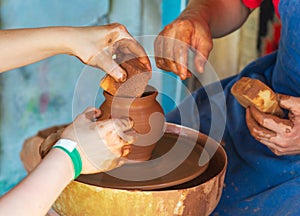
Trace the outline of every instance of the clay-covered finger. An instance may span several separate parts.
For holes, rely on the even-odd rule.
[[[92,121],[93,121],[101,116],[101,110],[94,107],[89,107],[91,108],[86,109],[84,112],[86,118]]]
[[[126,131],[131,129],[133,127],[134,123],[130,118],[123,117],[125,118],[112,119],[112,120],[117,127],[122,131]]]
[[[182,42],[180,42],[176,41],[174,45],[174,56],[177,69],[179,75],[182,80],[184,80],[189,76],[187,66],[188,68],[188,53],[189,47],[185,44]]]
[[[120,130],[117,130],[117,134],[120,138],[121,139],[127,144],[132,144],[134,142],[135,138],[135,136],[128,134]]]
[[[266,140],[257,140],[259,141],[263,144],[267,146],[269,148],[270,148],[271,151],[275,153],[276,152],[280,152],[278,150],[278,146],[275,144]]]
[[[114,44],[119,47],[116,49],[120,50],[125,53],[128,54],[134,55],[138,60],[140,62],[150,71],[152,70],[150,61],[144,49],[137,41],[128,39],[123,39],[119,41]]]
[[[288,110],[294,114],[295,115],[300,115],[300,99],[299,97],[295,97],[281,94],[277,94],[277,100],[279,101],[279,105],[283,108]]]
[[[269,117],[273,115],[269,114],[267,114],[260,111],[254,106],[250,106],[249,109],[251,113],[251,115],[256,121],[257,122],[261,125],[265,124],[264,123],[264,120],[267,118],[271,118]]]
[[[124,82],[126,79],[127,78],[127,74],[124,69],[121,68],[120,65],[115,62],[113,58],[112,60],[112,56],[110,53],[106,52],[103,51],[102,53],[94,57],[93,61],[95,65],[92,65],[102,69],[108,74],[112,77],[113,77],[115,81],[120,82]]]
[[[161,34],[159,35],[155,38],[154,45],[154,52],[156,57],[164,58],[163,57],[163,50],[164,44],[165,40],[164,42],[165,37]]]
[[[130,130],[133,128],[134,122],[129,118],[115,118],[113,119],[109,119],[101,121],[96,122],[97,126],[101,129],[105,131],[116,131],[118,135],[122,134],[126,131]]]
[[[101,111],[94,107],[89,107],[85,109],[81,114],[77,116],[73,122],[74,125],[78,126],[87,121],[94,121],[96,116],[101,115]]]
[[[206,40],[202,40],[201,43],[202,44],[198,44],[195,51],[194,63],[197,71],[201,73],[204,72],[205,66],[206,63],[210,52],[212,49],[212,44],[211,39],[207,38]]]
[[[135,130],[131,129],[132,130],[126,130],[128,131],[118,133],[118,134],[120,137],[121,138],[128,144],[133,144],[134,142],[135,141],[136,141],[138,135]]]
[[[284,133],[289,132],[292,130],[293,124],[290,120],[286,119],[282,119],[274,115],[270,114],[266,114],[258,110],[253,106],[251,106],[250,109],[251,113],[253,117],[259,124],[268,129],[277,133],[283,134]]]
[[[268,147],[274,154],[278,156],[285,155],[286,155],[288,151],[287,151],[283,149],[282,149],[275,144],[271,142],[265,140],[261,140],[260,142]]]
[[[251,135],[257,140],[263,140],[261,139],[267,140],[272,139],[270,138],[276,136],[276,133],[265,128],[259,125],[258,123],[253,117],[251,113],[249,108],[247,108],[246,113],[246,123]]]
[[[300,150],[296,150],[292,151],[288,151],[278,152],[274,152],[276,155],[280,156],[287,155],[285,156],[290,155],[296,155],[300,154]]]
[[[107,120],[102,120],[94,122],[95,127],[97,127],[101,130],[99,131],[101,135],[102,134],[103,134],[116,130],[116,128],[111,119],[105,119]]]
[[[169,65],[170,64],[166,64],[165,61],[165,59],[160,57],[155,57],[156,65],[157,67],[163,70],[168,72],[172,71],[172,70]]]
[[[194,58],[194,62],[196,69],[199,73],[203,73],[204,71],[205,65],[207,60],[204,58],[203,57],[201,54],[197,53]]]
[[[167,66],[168,70],[178,75],[180,74],[178,73],[175,61],[174,48],[175,38],[174,40],[175,35],[175,31],[174,29],[170,29],[168,33],[169,33],[168,37],[164,37],[163,50],[163,58],[164,62],[163,64]]]
[[[159,35],[160,36],[157,36],[154,42],[154,47],[155,59],[157,67],[162,69],[165,70],[164,68],[160,68],[164,66],[163,63],[164,61],[162,55],[163,57],[163,36]]]
[[[171,29],[173,30],[170,30],[170,36],[172,37],[164,37],[163,56],[162,56],[164,60],[164,64],[167,65],[170,70],[168,71],[171,71],[175,73],[175,74],[179,74],[178,73],[175,62],[174,63],[175,59],[174,50],[175,40],[172,36],[174,35],[175,37],[175,30]]]
[[[279,156],[286,155],[295,155],[300,153],[300,152],[299,148],[295,147],[291,148],[288,148],[280,146],[275,143],[269,141],[263,140],[261,142],[270,148],[273,153]]]
[[[132,148],[132,146],[130,145],[124,145],[121,149],[121,157],[127,157],[130,152]]]

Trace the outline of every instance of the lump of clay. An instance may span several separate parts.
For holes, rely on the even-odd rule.
[[[123,97],[141,97],[145,90],[149,80],[151,77],[151,72],[140,62],[135,58],[122,62],[120,65],[127,73],[127,79],[125,82],[121,83],[116,82],[111,76],[107,75],[103,78],[100,84],[101,85],[99,86],[112,95]]]
[[[41,157],[44,158],[48,153],[51,149],[54,144],[60,139],[61,135],[64,130],[68,125],[62,125],[58,126],[55,126],[38,132],[37,136],[42,138],[44,139],[41,144],[39,148],[39,152]]]
[[[231,88],[231,92],[242,106],[246,108],[252,105],[254,105],[258,110],[262,112],[276,115],[281,117],[284,115],[283,111],[280,107],[276,98],[276,95],[271,88],[266,85],[262,82],[256,79],[254,79],[247,77],[243,77],[235,83]]]

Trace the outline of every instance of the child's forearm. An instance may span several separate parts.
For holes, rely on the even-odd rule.
[[[6,71],[12,69],[36,62],[51,56],[59,54],[72,54],[71,49],[68,44],[68,36],[70,31],[73,29],[69,27],[47,27],[45,28],[23,29],[1,30],[0,33],[0,72]]]
[[[49,153],[33,171],[24,180],[1,199],[0,206],[0,215],[16,215],[20,216],[25,215],[31,216],[40,215],[45,215],[64,188],[65,188],[74,177],[74,169],[73,164],[70,158],[66,153],[59,149],[52,149]]]

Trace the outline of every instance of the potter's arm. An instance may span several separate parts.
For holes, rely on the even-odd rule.
[[[242,2],[242,0],[190,0],[185,10],[181,14],[178,18],[196,20],[202,19],[208,24],[212,37],[215,38],[224,36],[234,31],[240,27],[245,21],[249,15],[250,11]]]
[[[116,53],[124,55],[129,54],[138,57],[139,61],[150,69],[150,62],[143,48],[134,40],[125,27],[119,24],[111,24],[111,25],[91,27],[52,27],[25,29],[0,30],[0,72],[6,71],[32,63],[59,54],[66,54],[76,56],[83,62],[92,66],[98,67],[102,69],[112,76],[117,81],[124,81],[126,78],[126,73],[111,57]],[[125,51],[124,47],[128,48]]]

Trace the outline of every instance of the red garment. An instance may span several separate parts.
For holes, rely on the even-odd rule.
[[[281,0],[273,0],[273,3],[275,11],[278,17],[280,17],[279,12],[278,5],[279,7],[279,1]]]
[[[247,7],[251,9],[253,9],[259,7],[262,2],[262,0],[243,0],[243,2],[246,6]],[[279,2],[281,0],[272,0],[273,2],[274,8],[276,13],[278,17],[280,17],[278,8]]]
[[[262,0],[243,0],[243,2],[246,6],[247,7],[251,9],[253,9],[259,7],[262,2]]]

